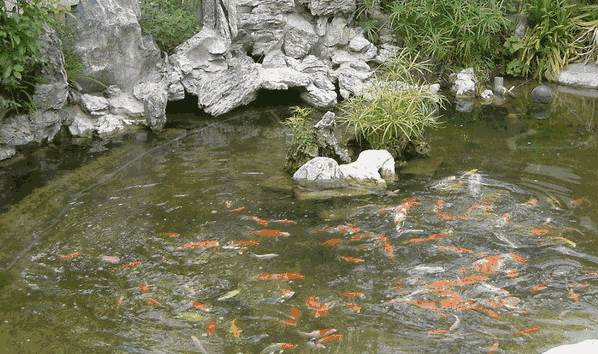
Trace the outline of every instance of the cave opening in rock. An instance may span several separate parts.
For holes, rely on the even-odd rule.
[[[260,90],[256,99],[249,105],[255,107],[280,106],[284,105],[288,106],[292,106],[305,104],[300,95],[304,90],[301,88],[290,88],[287,90]]]

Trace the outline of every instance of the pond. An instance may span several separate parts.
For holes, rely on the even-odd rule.
[[[529,114],[532,109],[523,96],[499,107],[477,107],[470,113],[444,112],[443,126],[433,134],[431,158],[413,161],[400,172],[401,180],[385,193],[356,197],[313,200],[296,195],[290,177],[282,171],[286,136],[280,120],[288,113],[286,106],[251,108],[217,119],[200,119],[189,113],[172,114],[168,129],[157,135],[127,138],[92,156],[79,150],[46,154],[40,160],[54,162],[45,170],[34,156],[19,165],[31,167],[27,173],[3,173],[3,212],[0,216],[0,342],[6,352],[247,353],[271,352],[374,353],[421,352],[539,352],[560,344],[598,337],[598,97],[572,95],[564,90],[548,115]]]

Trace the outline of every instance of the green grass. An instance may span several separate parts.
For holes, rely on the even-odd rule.
[[[288,145],[285,165],[284,169],[290,173],[294,172],[306,162],[312,158],[318,156],[318,148],[314,126],[315,121],[314,116],[316,112],[314,108],[294,106],[290,108],[292,115],[285,120],[284,124],[288,129],[291,135],[291,140]]]

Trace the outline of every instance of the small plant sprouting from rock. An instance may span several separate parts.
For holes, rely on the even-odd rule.
[[[430,71],[429,64],[403,52],[384,66],[380,68],[372,85],[363,96],[350,98],[340,105],[340,117],[342,122],[346,124],[355,139],[362,145],[376,149],[386,149],[398,157],[405,157],[405,151],[409,145],[420,146],[424,140],[425,134],[428,129],[438,126],[437,115],[444,102],[443,97],[424,84],[424,78]]]
[[[287,156],[284,169],[288,172],[293,173],[306,162],[311,159],[318,156],[318,147],[314,127],[314,119],[315,109],[306,107],[293,106],[290,110],[292,115],[283,123],[289,130],[292,137],[287,149]]]
[[[199,9],[201,6],[201,1],[197,0],[142,0],[142,15],[140,19],[140,24],[144,33],[151,34],[161,50],[170,53],[180,44],[200,31],[200,22],[198,18]]]

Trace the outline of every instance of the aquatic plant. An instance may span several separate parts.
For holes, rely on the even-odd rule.
[[[500,0],[392,0],[385,6],[385,10],[389,15],[389,24],[398,39],[412,52],[419,52],[426,58],[430,58],[434,64],[442,71],[465,67],[473,67],[484,77],[489,77],[488,74],[502,58],[504,52],[501,46],[508,31],[512,25],[507,16],[504,2]]]
[[[200,30],[200,22],[198,16],[201,5],[201,0],[143,0],[141,6],[142,14],[140,20],[140,24],[144,33],[152,35],[158,46],[162,50],[170,53],[180,44],[192,36]]]
[[[283,124],[289,129],[291,136],[291,140],[288,145],[285,166],[285,170],[291,173],[295,171],[302,165],[310,159],[318,156],[318,147],[314,127],[313,129],[314,121],[313,116],[315,113],[315,109],[306,107],[295,106],[290,108],[292,115]]]

